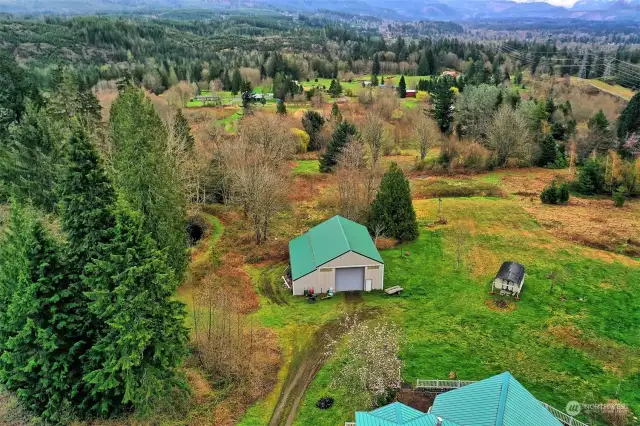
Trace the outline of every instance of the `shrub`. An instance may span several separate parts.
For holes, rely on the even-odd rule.
[[[558,186],[557,185],[555,179],[552,183],[543,190],[540,196],[542,203],[547,204],[566,204],[568,201],[570,196],[569,191],[569,184],[565,182]]]
[[[614,205],[617,207],[621,207],[624,205],[627,191],[627,188],[621,185],[613,192],[613,197]]]
[[[309,145],[310,141],[310,137],[306,131],[296,128],[292,128],[291,131],[294,135],[296,142],[296,153],[303,153],[307,152]]]
[[[600,162],[596,159],[588,160],[579,173],[576,188],[581,194],[590,195],[600,194],[604,192],[605,178],[605,171]]]
[[[334,402],[334,398],[326,396],[321,398],[316,402],[316,407],[324,410],[328,409],[332,407]]]

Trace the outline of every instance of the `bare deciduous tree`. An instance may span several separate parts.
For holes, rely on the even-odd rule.
[[[336,169],[336,175],[338,183],[338,199],[339,211],[341,215],[349,219],[357,221],[362,219],[367,206],[367,197],[365,185],[366,173],[364,154],[364,147],[361,141],[353,137],[343,149],[338,159],[338,166]]]
[[[487,144],[488,148],[494,151],[498,165],[505,165],[510,157],[514,156],[523,159],[530,160],[533,153],[533,148],[526,119],[519,111],[513,109],[507,105],[503,105],[495,114],[488,131]]]
[[[384,127],[384,121],[380,115],[373,111],[371,111],[366,113],[364,122],[362,124],[360,130],[361,136],[363,141],[369,149],[371,168],[377,168],[385,140]]]
[[[256,244],[262,244],[268,237],[269,225],[274,215],[286,206],[290,178],[287,161],[295,151],[296,143],[294,136],[277,116],[263,115],[256,114],[243,118],[239,125],[237,136],[220,144],[217,150],[220,159],[218,163],[226,190],[227,201],[242,206],[246,217],[251,221],[255,234]]]
[[[187,101],[192,97],[194,93],[194,89],[188,82],[184,81],[180,81],[178,84],[172,87],[168,90],[167,97],[167,103],[172,106],[178,108],[182,108],[186,107]]]
[[[411,116],[411,120],[414,133],[414,140],[420,152],[420,159],[424,160],[430,149],[439,143],[441,134],[435,122],[428,114],[426,110],[419,110],[415,109]]]

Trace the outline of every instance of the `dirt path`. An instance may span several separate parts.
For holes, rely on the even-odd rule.
[[[294,421],[304,394],[318,372],[330,356],[328,348],[332,339],[337,339],[344,332],[340,320],[335,320],[320,327],[302,351],[295,354],[287,377],[278,401],[272,415],[269,426],[291,426]],[[348,313],[357,313],[360,318],[368,317],[370,313],[364,306],[362,296],[358,293],[346,293],[345,298]]]

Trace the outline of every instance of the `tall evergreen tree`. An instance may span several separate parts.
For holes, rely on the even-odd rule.
[[[177,109],[174,117],[173,128],[173,135],[177,142],[188,152],[192,152],[194,147],[195,140],[193,135],[191,133],[189,124],[181,109]]]
[[[548,134],[543,137],[540,141],[540,156],[538,160],[538,165],[542,167],[546,166],[551,165],[556,161],[557,155],[557,151],[556,142],[552,135]]]
[[[91,289],[86,287],[84,279],[87,265],[94,260],[105,256],[104,247],[112,238],[115,221],[113,210],[116,196],[112,184],[105,171],[91,139],[84,130],[76,130],[65,146],[65,162],[57,189],[60,199],[59,208],[61,227],[66,237],[67,272],[71,291],[71,303],[75,312],[81,319],[81,326],[74,329],[73,340],[77,342],[78,352],[82,356],[74,357],[70,370],[81,376],[84,367],[85,355],[94,342],[98,331],[102,326],[100,320],[89,312],[88,306],[89,300],[85,294]],[[78,404],[84,406],[94,404],[84,382],[77,379],[77,398],[82,400]]]
[[[232,77],[230,83],[230,89],[232,93],[234,96],[238,94],[240,92],[242,83],[242,77],[239,70],[235,69],[232,75]]]
[[[383,177],[376,197],[372,204],[369,219],[369,227],[372,229],[382,228],[385,235],[395,238],[400,241],[410,241],[416,239],[419,234],[415,211],[412,204],[412,200],[409,182],[402,171],[394,161]]]
[[[109,136],[112,142],[113,176],[115,187],[120,196],[134,209],[142,213],[145,230],[149,231],[161,250],[166,248],[168,261],[178,277],[182,277],[187,263],[186,204],[185,193],[176,160],[167,151],[167,129],[150,100],[139,89],[127,88],[116,100],[111,108],[109,124]]]
[[[397,89],[398,95],[401,98],[406,98],[406,83],[404,75],[402,75],[399,82]]]
[[[351,138],[357,135],[357,130],[355,126],[345,120],[341,122],[336,126],[326,151],[320,160],[320,172],[331,172],[337,164],[337,160],[343,149],[349,142]]]
[[[335,101],[332,106],[331,113],[331,119],[334,123],[339,124],[342,120],[343,118],[338,105]]]
[[[454,94],[451,90],[449,84],[441,78],[435,85],[432,97],[434,104],[434,108],[433,115],[442,133],[448,134],[452,131],[453,115],[453,110]]]
[[[58,174],[61,161],[60,150],[64,137],[64,133],[59,123],[52,119],[45,109],[32,103],[28,103],[21,121],[10,129],[8,138],[0,138],[0,177],[6,188],[10,189],[18,200],[22,201],[29,200],[38,208],[50,212],[54,210],[57,201],[53,190]]]
[[[628,138],[635,134],[640,135],[640,93],[636,93],[631,99],[625,108],[621,113],[618,122],[617,134],[618,134],[620,150],[622,155],[629,156],[630,154],[624,150],[624,144]]]
[[[423,52],[420,56],[418,67],[418,75],[422,76],[426,76],[431,74],[431,71],[429,66],[429,62],[426,55]]]
[[[80,354],[81,342],[76,341],[77,330],[83,320],[73,306],[73,296],[65,272],[65,266],[56,243],[33,215],[14,202],[11,209],[11,219],[0,245],[0,353],[0,380],[10,391],[14,391],[25,406],[41,415],[44,419],[64,424],[76,412],[72,400],[77,395],[81,382],[80,371],[71,367]]]
[[[314,151],[320,149],[320,144],[319,135],[321,130],[324,125],[325,121],[321,114],[317,112],[312,110],[307,110],[302,119],[302,124],[304,129],[310,137],[309,145],[308,150]]]
[[[339,97],[342,93],[342,87],[339,81],[334,79],[330,82],[329,92],[334,98]]]
[[[25,99],[28,95],[24,72],[17,63],[12,55],[2,50],[0,53],[0,106],[0,138],[3,137],[10,124],[19,121],[25,109]]]
[[[372,75],[379,75],[380,71],[380,64],[378,56],[378,54],[374,54],[372,65]]]
[[[98,402],[91,410],[103,415],[120,412],[130,407],[142,413],[146,413],[156,398],[166,397],[176,386],[181,387],[183,383],[176,370],[186,356],[187,331],[184,325],[185,314],[183,304],[173,299],[178,283],[167,261],[165,252],[158,249],[150,234],[144,231],[143,218],[136,212],[129,210],[122,204],[116,210],[116,222],[114,239],[106,247],[107,256],[96,260],[87,269],[86,285],[93,290],[87,295],[92,299],[90,310],[104,325],[87,357],[85,381],[90,385],[92,397]]]

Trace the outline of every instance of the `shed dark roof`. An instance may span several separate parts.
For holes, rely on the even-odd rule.
[[[523,281],[525,273],[525,269],[523,265],[515,262],[508,261],[503,263],[498,272],[495,278],[505,279],[506,280],[521,284]]]

